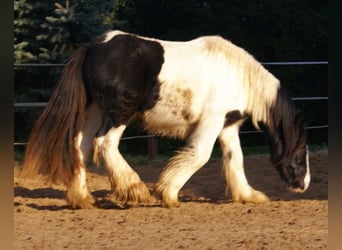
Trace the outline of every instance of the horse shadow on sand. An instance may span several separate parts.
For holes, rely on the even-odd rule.
[[[187,202],[201,203],[224,204],[233,202],[232,201],[229,196],[225,196],[224,191],[213,193],[209,193],[202,189],[190,184],[186,186],[184,192],[180,192],[179,199],[180,203],[189,203]],[[112,192],[109,190],[102,189],[94,191],[91,193],[96,200],[94,207],[98,209],[128,209],[134,207],[156,207],[161,206],[160,201],[154,202],[156,203],[144,205],[122,204],[114,201],[112,197]],[[31,199],[52,199],[65,200],[65,191],[52,188],[42,188],[30,189],[19,186],[14,187],[14,197],[19,197]],[[314,190],[301,194],[294,194],[285,190],[282,192],[264,192],[270,197],[271,201],[283,201],[306,200],[328,200],[328,192],[321,192],[318,195]],[[65,205],[58,205],[54,204],[48,205],[40,205],[39,202],[23,203],[16,201],[13,206],[17,207],[24,205],[39,210],[59,211],[60,210],[73,210],[65,201]],[[259,190],[264,191],[261,187]]]
[[[50,199],[54,199],[65,200],[65,191],[52,188],[42,188],[30,189],[23,187],[19,186],[14,188],[14,197],[19,197],[31,199],[43,199],[45,198]],[[110,198],[111,192],[108,190],[98,190],[91,193],[96,200],[94,206],[95,208],[104,209],[126,209],[131,207],[131,205],[125,204],[120,204],[113,202]],[[52,211],[67,210],[73,210],[66,202],[64,205],[39,205],[39,202],[35,203],[33,202],[24,204],[24,203],[16,201],[13,206],[18,207],[24,205],[39,210],[48,210]]]
[[[204,168],[195,173],[180,191],[179,196],[180,203],[194,202],[197,203],[209,203],[218,204],[231,203],[231,197],[225,194],[226,185],[222,176],[219,170],[209,168]],[[284,201],[307,200],[328,200],[328,180],[326,171],[319,173],[313,169],[313,175],[309,189],[305,193],[299,194],[290,192],[280,184],[282,183],[278,176],[273,175],[260,177],[250,176],[250,183],[254,188],[263,192],[268,195],[271,201]],[[52,187],[31,189],[20,186],[14,186],[14,197],[19,197],[31,199],[31,201],[35,199],[54,199],[63,200],[65,205],[40,205],[39,202],[34,202],[22,204],[21,202],[14,202],[14,206],[25,205],[38,210],[46,210],[55,211],[68,209],[72,209],[65,201],[65,190],[50,188]],[[125,209],[144,206],[152,207],[161,206],[160,200],[150,204],[145,205],[123,204],[115,201],[110,190],[101,189],[90,192],[96,200],[94,207],[98,209]],[[154,183],[157,181],[160,171],[159,167],[146,169],[143,167],[136,169],[140,173],[143,180],[147,185],[152,193]],[[102,168],[90,167],[88,172],[99,175],[106,175]]]

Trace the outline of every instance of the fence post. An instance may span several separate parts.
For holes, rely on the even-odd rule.
[[[156,158],[158,151],[158,140],[156,136],[151,136],[153,137],[148,137],[148,152],[149,160],[152,160]]]

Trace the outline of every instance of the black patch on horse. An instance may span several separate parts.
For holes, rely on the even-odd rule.
[[[86,54],[83,67],[83,76],[88,95],[92,100],[98,104],[103,113],[103,123],[98,133],[98,136],[105,134],[111,127],[117,127],[127,123],[136,112],[143,112],[152,108],[157,102],[159,98],[160,86],[158,79],[158,75],[164,62],[164,51],[159,42],[147,40],[131,35],[120,35],[115,36],[107,42],[101,42],[100,38],[87,46]]]
[[[225,117],[225,121],[224,126],[226,127],[236,123],[237,122],[243,119],[246,119],[247,117],[247,115],[243,114],[238,110],[235,110],[228,112]]]

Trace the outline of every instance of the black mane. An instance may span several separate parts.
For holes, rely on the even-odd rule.
[[[278,90],[277,99],[274,105],[270,109],[270,117],[268,127],[271,139],[271,160],[274,165],[278,167],[281,165],[290,163],[296,155],[306,144],[306,133],[304,121],[302,113],[298,111],[290,98],[284,88],[279,87],[281,88]]]

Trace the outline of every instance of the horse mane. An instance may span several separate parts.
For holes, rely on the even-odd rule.
[[[299,153],[306,145],[306,141],[307,133],[306,135],[305,125],[302,113],[297,110],[288,95],[286,91],[281,87],[278,92],[276,101],[270,110],[270,115],[268,123],[268,130],[270,134],[271,144],[271,161],[276,165],[280,165],[288,163],[293,160],[293,157]]]
[[[286,91],[281,85],[279,80],[272,74],[259,62],[250,54],[242,48],[219,36],[206,37],[206,49],[215,56],[223,54],[230,67],[233,67],[236,72],[236,80],[242,83],[243,89],[242,93],[245,95],[246,102],[244,112],[249,115],[255,128],[260,129],[259,123],[264,124],[268,129],[271,139],[271,161],[276,165],[282,164],[291,160],[298,151],[302,149],[306,144],[306,133],[302,114],[296,108]]]
[[[230,74],[236,73],[234,80],[238,82],[243,88],[241,94],[245,95],[246,102],[245,105],[245,112],[250,115],[254,126],[259,130],[259,122],[267,123],[269,120],[269,113],[268,111],[275,101],[275,99],[277,92],[280,87],[280,81],[269,72],[250,54],[242,48],[237,46],[231,42],[219,36],[208,36],[197,39],[202,41],[204,50],[211,56],[215,57],[215,60],[224,61],[230,69]]]
[[[296,108],[284,87],[280,85],[280,81],[251,56],[247,61],[247,67],[245,67],[244,82],[245,89],[248,94],[246,112],[250,114],[254,126],[259,130],[259,121],[266,126],[270,136],[271,146],[271,160],[273,164],[278,165],[290,162],[295,155],[306,145],[306,134],[304,120],[302,114]]]
[[[290,162],[295,155],[306,145],[306,134],[304,120],[302,115],[297,109],[286,91],[281,85],[279,80],[275,77],[250,55],[247,61],[247,67],[245,67],[244,80],[244,84],[248,97],[246,112],[250,114],[254,126],[260,130],[258,123],[261,122],[266,126],[270,135],[271,145],[271,160],[276,166]]]

